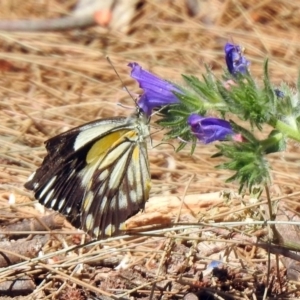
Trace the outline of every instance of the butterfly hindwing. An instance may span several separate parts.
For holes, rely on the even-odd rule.
[[[46,148],[48,153],[41,166],[33,175],[25,185],[26,189],[34,190],[36,199],[47,207],[54,209],[67,216],[74,226],[80,226],[91,235],[97,237],[109,236],[117,233],[119,229],[124,228],[124,222],[132,215],[142,209],[149,196],[150,184],[150,178],[145,138],[149,135],[147,123],[144,116],[139,114],[128,118],[116,118],[99,120],[78,127],[52,138],[46,142]]]
[[[131,216],[143,208],[148,196],[150,185],[150,177],[148,165],[148,160],[144,141],[139,141],[140,136],[128,130],[120,139],[116,144],[106,155],[103,159],[98,161],[98,167],[93,176],[90,189],[83,202],[83,229],[88,232],[95,229],[94,235],[98,235],[98,230],[102,231],[106,235],[111,235],[112,233],[124,228],[124,222]],[[119,157],[108,166],[107,163],[112,161],[111,157]],[[101,214],[94,214],[95,211],[101,211]],[[142,156],[136,154],[141,152],[143,152]],[[146,167],[141,171],[141,166]],[[93,200],[98,199],[98,201]]]

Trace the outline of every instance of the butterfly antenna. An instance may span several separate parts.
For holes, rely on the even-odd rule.
[[[108,62],[111,66],[117,76],[122,84],[122,86],[127,92],[134,102],[136,103],[136,101],[125,84],[124,83],[119,74],[114,66],[112,62],[108,56],[106,56],[106,58]]]
[[[162,107],[158,110],[153,112],[151,115],[152,118],[153,116],[159,114],[163,109],[167,107],[168,106],[164,106]]]

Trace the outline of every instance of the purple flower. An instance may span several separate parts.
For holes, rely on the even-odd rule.
[[[164,80],[149,72],[150,71],[143,70],[139,64],[134,62],[128,64],[132,69],[131,73],[131,77],[138,81],[140,88],[142,88],[144,92],[138,101],[138,106],[150,117],[153,108],[167,105],[176,103],[180,103],[178,99],[173,92],[182,93],[182,91],[178,88],[172,84]]]
[[[229,122],[221,119],[210,117],[204,117],[197,114],[191,114],[187,121],[191,129],[191,130],[198,139],[205,144],[207,144],[219,140],[225,140],[226,137],[234,135],[234,133]]]
[[[242,74],[246,74],[250,63],[242,54],[242,52],[240,46],[229,43],[226,43],[225,48],[224,46],[225,53],[225,57],[228,70],[232,75]]]

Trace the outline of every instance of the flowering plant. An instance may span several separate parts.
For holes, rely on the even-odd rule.
[[[264,64],[264,76],[262,85],[257,84],[249,72],[250,62],[246,59],[240,46],[228,43],[224,46],[227,69],[221,79],[217,79],[207,66],[206,73],[201,80],[194,76],[182,75],[187,87],[182,87],[162,79],[143,69],[136,63],[128,64],[132,69],[132,77],[137,80],[143,92],[138,101],[140,107],[149,117],[153,110],[160,108],[159,113],[161,117],[157,123],[168,130],[167,139],[180,139],[179,151],[188,143],[192,143],[192,152],[199,143],[206,144],[219,141],[216,145],[217,151],[212,157],[223,156],[229,160],[216,167],[230,170],[235,173],[226,181],[238,181],[240,193],[245,187],[251,190],[254,185],[268,185],[270,181],[270,168],[266,158],[269,153],[281,151],[285,149],[287,137],[300,142],[300,96],[298,92],[300,88],[300,80],[297,85],[297,92],[293,93],[284,83],[279,87],[273,85],[270,81],[268,70],[268,60]],[[260,139],[255,136],[255,132],[262,130],[264,124],[269,124],[272,128],[267,138]],[[249,128],[239,125],[239,121],[245,121],[249,123]],[[234,117],[235,121],[230,119]]]

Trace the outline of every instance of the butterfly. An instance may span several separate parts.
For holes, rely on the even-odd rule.
[[[75,128],[51,138],[45,142],[47,153],[42,164],[29,178],[25,185],[27,189],[34,191],[35,198],[43,205],[57,211],[66,216],[69,221],[76,227],[80,227],[91,236],[95,238],[103,238],[118,234],[121,230],[125,230],[125,221],[130,217],[143,209],[149,197],[151,185],[146,139],[149,135],[149,120],[143,110],[138,107],[136,113],[128,117],[117,117],[97,120]]]

